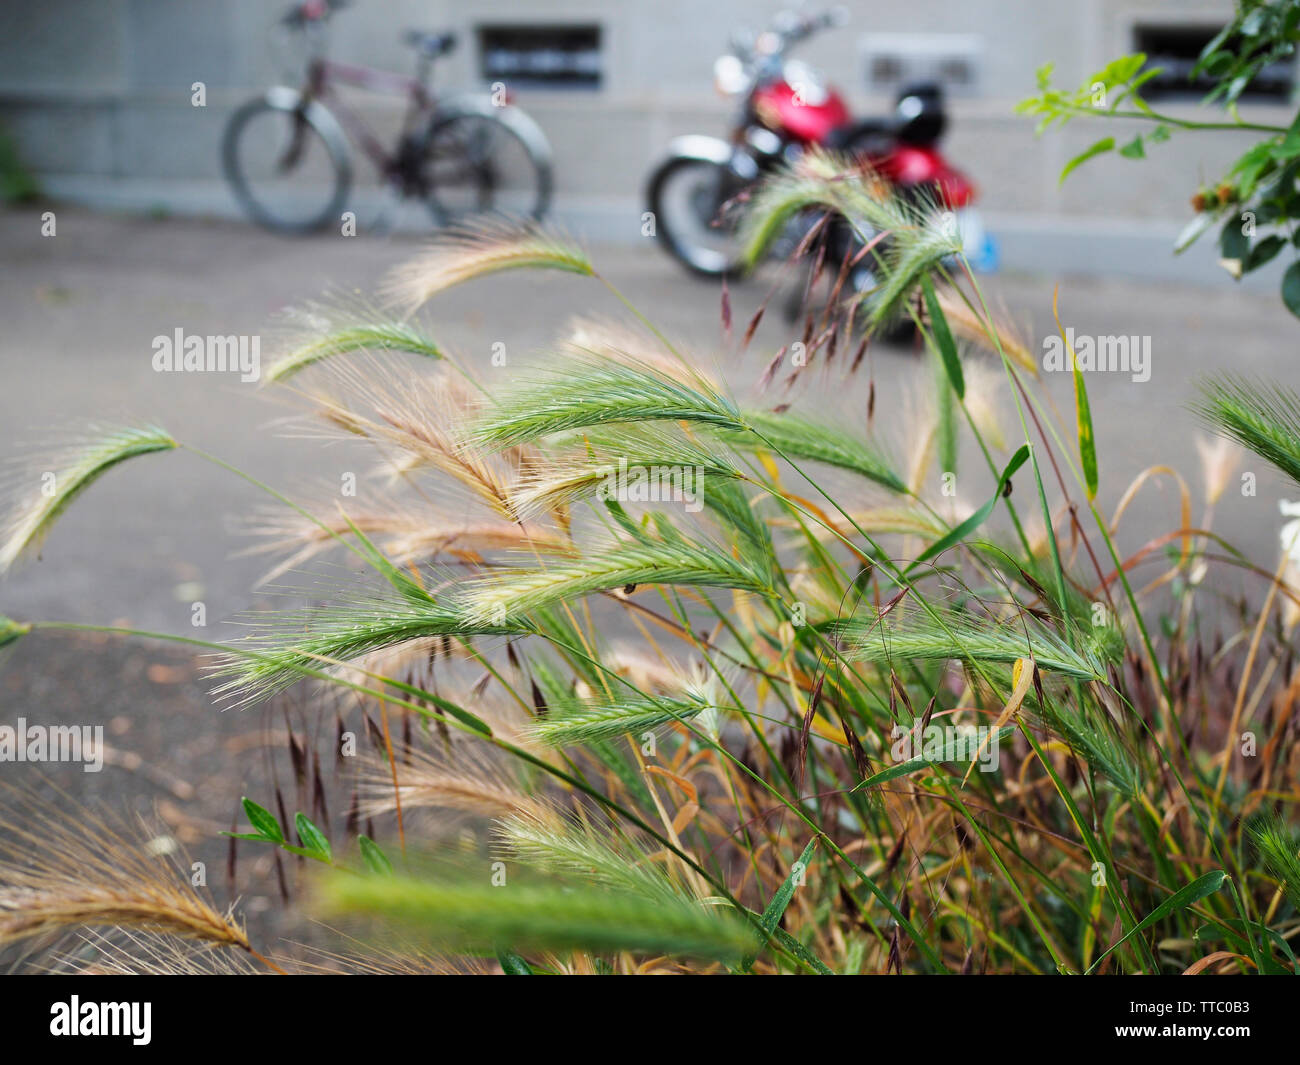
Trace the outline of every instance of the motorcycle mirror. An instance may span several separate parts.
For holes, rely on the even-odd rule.
[[[742,57],[749,54],[754,45],[754,31],[746,29],[732,33],[729,38],[729,50],[736,55]]]
[[[777,13],[772,20],[772,29],[779,33],[787,35],[797,33],[805,26],[805,17],[797,11],[784,10]]]

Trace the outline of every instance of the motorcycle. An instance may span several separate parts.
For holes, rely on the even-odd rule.
[[[649,178],[647,196],[658,240],[686,269],[705,277],[734,276],[740,272],[740,251],[737,240],[738,217],[749,189],[782,164],[794,162],[811,146],[821,146],[864,161],[900,195],[925,197],[953,212],[968,258],[981,269],[991,267],[994,249],[973,206],[977,190],[967,177],[949,164],[937,147],[947,122],[941,87],[928,83],[908,86],[900,92],[891,115],[854,120],[842,97],[804,62],[787,57],[793,45],[847,22],[847,12],[841,8],[814,14],[789,11],[779,14],[766,31],[733,35],[728,51],[714,63],[714,87],[722,97],[740,101],[729,139],[698,135],[677,137]],[[795,222],[772,249],[778,258],[794,250],[810,222]],[[853,286],[861,292],[875,283],[870,266],[865,263],[854,274]]]

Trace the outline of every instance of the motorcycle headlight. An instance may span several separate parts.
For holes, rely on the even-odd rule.
[[[717,60],[714,65],[714,86],[719,95],[726,97],[734,96],[743,91],[747,86],[748,80],[743,64],[739,58],[733,55],[724,55]]]

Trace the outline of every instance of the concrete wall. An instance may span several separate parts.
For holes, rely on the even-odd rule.
[[[219,181],[218,143],[230,109],[293,68],[277,58],[268,29],[283,5],[248,0],[44,0],[39,3],[6,3],[0,10],[0,117],[49,191],[96,203],[227,213],[234,207]],[[1246,142],[1238,133],[1179,137],[1155,150],[1144,165],[1113,157],[1096,161],[1061,187],[1057,181],[1062,162],[1103,133],[1083,121],[1036,140],[1031,123],[1012,114],[1013,103],[1034,89],[1034,69],[1051,59],[1063,84],[1075,84],[1102,63],[1132,47],[1132,26],[1139,20],[1223,21],[1232,9],[1229,0],[971,0],[850,0],[850,25],[803,44],[800,54],[840,88],[860,113],[885,108],[887,101],[867,94],[860,46],[863,33],[973,33],[982,43],[978,90],[953,101],[948,154],[973,175],[1012,260],[1033,256],[1033,242],[1044,234],[1074,235],[1085,260],[1096,241],[1150,239],[1162,246],[1179,227],[1198,177],[1215,178]],[[523,89],[516,96],[552,138],[557,160],[557,206],[563,219],[598,236],[636,236],[643,178],[669,139],[678,132],[724,132],[730,109],[711,92],[711,67],[734,28],[762,25],[777,6],[730,0],[513,0],[360,0],[334,20],[331,55],[338,59],[410,72],[414,57],[398,40],[404,26],[457,29],[462,46],[438,64],[436,83],[445,88],[481,88],[474,26],[497,22],[599,23],[603,28],[604,82],[599,89]],[[361,97],[365,113],[382,124],[395,125],[400,110],[386,100]],[[1267,121],[1289,120],[1288,108],[1255,105],[1245,111]],[[191,84],[206,83],[208,107],[190,106]]]

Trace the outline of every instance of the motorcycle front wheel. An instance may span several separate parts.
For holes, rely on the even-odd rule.
[[[701,158],[674,156],[665,161],[652,175],[648,190],[648,205],[652,215],[655,236],[678,261],[693,273],[707,277],[733,276],[743,271],[736,212],[730,202],[749,185],[729,167]]]

